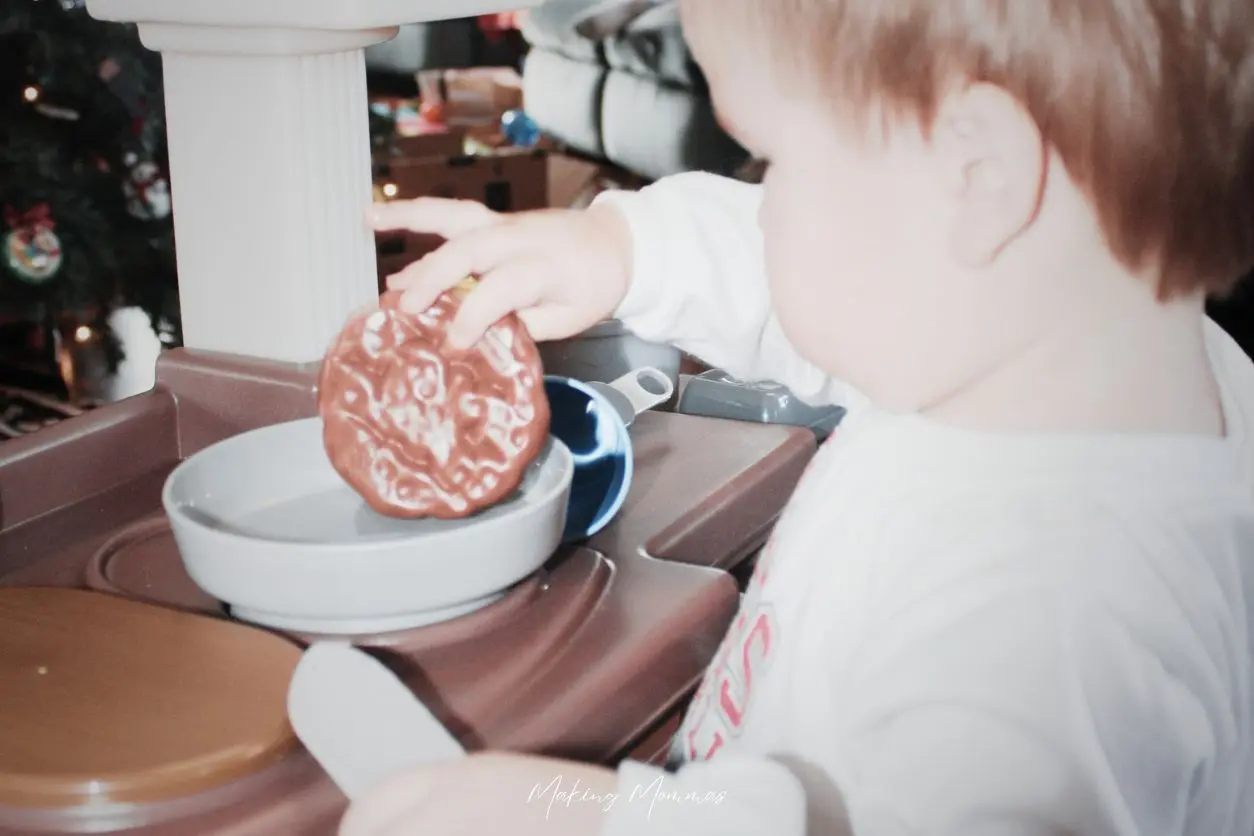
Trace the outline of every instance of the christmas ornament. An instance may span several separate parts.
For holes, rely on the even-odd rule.
[[[539,128],[534,121],[523,111],[519,109],[513,109],[505,112],[501,118],[501,132],[511,145],[528,148],[533,147],[539,142],[541,135]]]
[[[128,212],[135,218],[143,220],[159,220],[170,216],[172,205],[171,194],[168,182],[156,163],[147,160],[137,161],[132,156],[127,162],[131,166],[129,176],[123,184],[123,189],[127,199]]]
[[[55,232],[55,226],[50,209],[46,203],[41,203],[21,214],[11,207],[6,207],[4,217],[8,230],[4,237],[4,253],[7,266],[19,280],[32,285],[40,285],[52,279],[61,267],[63,259],[61,244]]]
[[[420,106],[419,113],[422,119],[430,124],[439,125],[443,124],[445,117],[443,103],[439,101],[426,101]]]

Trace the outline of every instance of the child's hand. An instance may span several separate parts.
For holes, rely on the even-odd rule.
[[[388,288],[403,291],[402,308],[414,311],[424,310],[442,293],[472,274],[480,280],[463,304],[447,338],[454,347],[468,347],[503,316],[515,311],[537,341],[567,338],[609,318],[626,293],[631,267],[631,239],[625,220],[611,207],[598,207],[586,211],[550,210],[500,215],[475,202],[429,198],[375,205],[370,222],[379,231],[403,229],[446,237],[446,244],[388,279]]]
[[[616,788],[616,774],[606,768],[526,756],[490,753],[473,755],[448,766],[412,770],[397,776],[352,805],[341,824],[339,836],[411,836],[418,833],[445,836],[483,836],[490,833],[517,836],[593,836],[601,832],[610,801],[604,801]]]

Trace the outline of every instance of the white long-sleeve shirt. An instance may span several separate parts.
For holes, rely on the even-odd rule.
[[[635,240],[634,278],[617,316],[644,338],[670,341],[743,379],[773,378],[809,400],[841,403],[851,411],[809,468],[770,539],[729,635],[710,668],[676,741],[687,763],[675,774],[631,761],[620,766],[618,791],[603,832],[608,836],[852,833],[856,836],[1251,836],[1254,832],[1254,766],[1251,602],[1254,598],[1254,366],[1218,327],[1208,327],[1207,342],[1223,402],[1227,438],[1172,436],[1034,437],[972,433],[913,416],[885,415],[798,357],[772,316],[756,222],[758,188],[704,175],[681,175],[637,193],[605,196],[625,213]]]

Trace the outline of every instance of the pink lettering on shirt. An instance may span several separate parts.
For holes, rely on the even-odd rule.
[[[777,627],[773,607],[761,601],[763,587],[773,550],[768,547],[755,571],[739,613],[700,686],[689,711],[684,738],[685,755],[690,760],[708,760],[730,740],[738,737],[743,730],[754,687],[769,668],[773,650],[777,642]]]
[[[759,559],[738,614],[695,695],[679,736],[679,743],[687,760],[708,760],[730,741],[743,734],[754,690],[759,687],[770,666],[780,639],[778,626],[773,605],[763,601],[764,589],[770,578],[776,554],[776,541],[773,537]],[[818,457],[810,463],[802,479],[803,484]],[[834,433],[823,444],[829,448],[838,434]]]

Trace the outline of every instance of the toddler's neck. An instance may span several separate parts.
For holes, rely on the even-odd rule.
[[[1116,293],[1092,304],[1077,305],[1067,316],[1049,325],[1027,347],[969,385],[927,410],[925,414],[946,423],[975,430],[1067,434],[1178,434],[1220,436],[1225,432],[1218,387],[1205,344],[1203,300],[1194,298],[1159,303],[1148,293]]]

